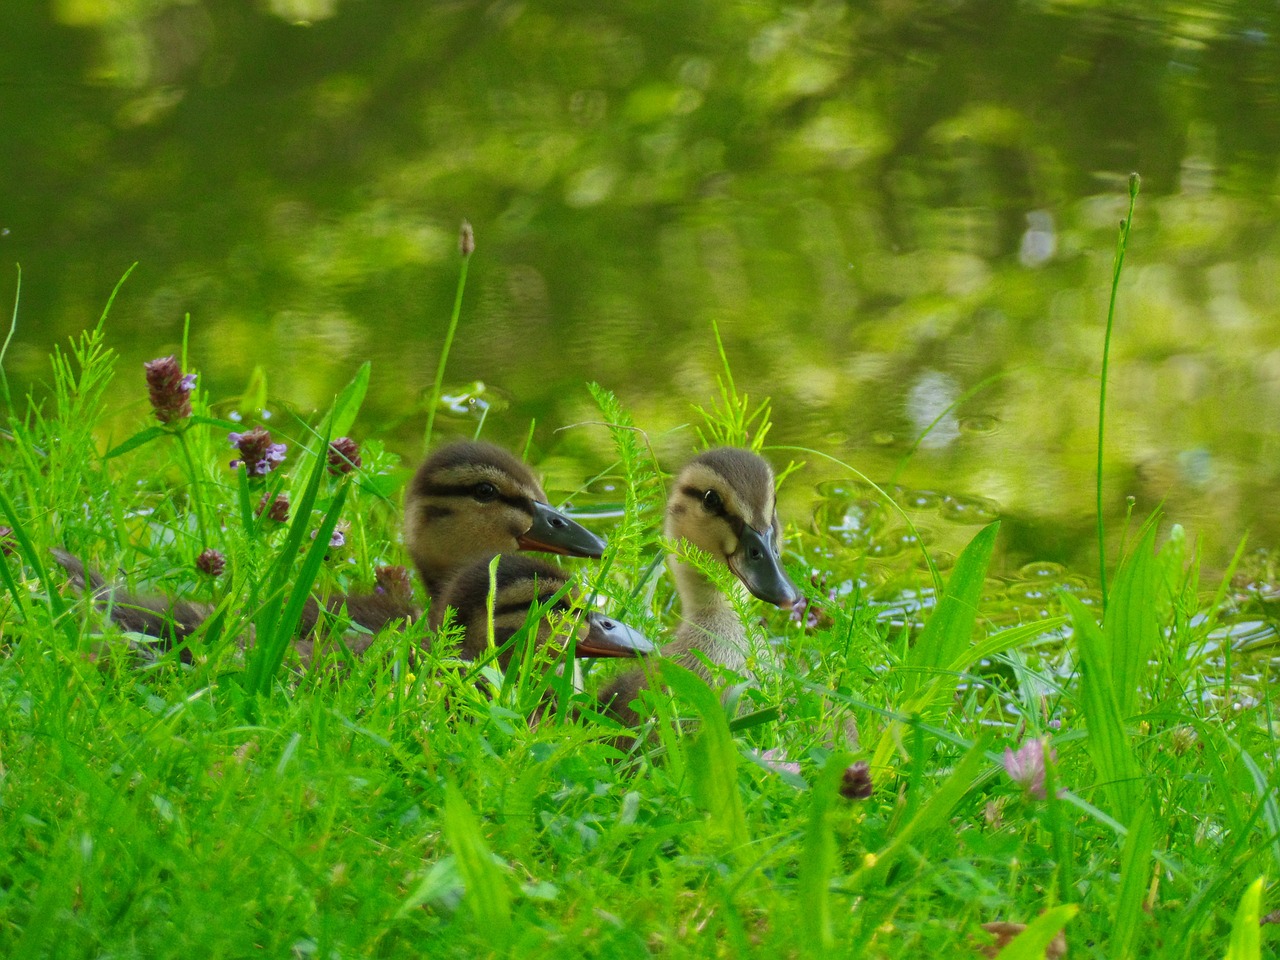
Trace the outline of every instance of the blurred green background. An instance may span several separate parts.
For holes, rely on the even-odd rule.
[[[9,302],[22,264],[20,321],[5,364],[12,383],[41,391],[51,347],[95,321],[116,279],[137,260],[108,323],[120,361],[118,439],[148,419],[140,362],[178,349],[184,314],[191,314],[191,361],[214,398],[236,398],[259,365],[280,405],[321,409],[367,358],[374,384],[359,429],[415,459],[458,270],[457,225],[469,218],[478,239],[448,383],[484,387],[444,428],[469,431],[486,408],[485,436],[518,446],[536,417],[535,441],[555,487],[570,490],[608,459],[608,443],[597,417],[583,383],[595,379],[618,394],[673,467],[693,449],[691,405],[711,402],[719,363],[710,321],[719,323],[739,389],[774,401],[773,443],[814,447],[881,479],[980,506],[959,519],[921,501],[940,529],[1002,515],[1005,568],[1040,559],[1095,571],[1092,515],[1098,376],[1115,244],[1131,170],[1144,178],[1118,308],[1110,388],[1106,499],[1116,540],[1129,496],[1139,517],[1160,505],[1204,544],[1208,567],[1224,567],[1244,532],[1257,547],[1280,541],[1280,179],[1280,9],[1275,2],[884,2],[872,3],[410,2],[406,0],[57,0],[7,5],[0,37],[0,302]],[[787,517],[800,527],[856,525],[831,502],[841,470],[813,459],[787,483]],[[903,468],[916,437],[940,414],[941,420]]]

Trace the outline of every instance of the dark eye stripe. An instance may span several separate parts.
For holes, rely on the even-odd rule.
[[[729,512],[723,500],[719,499],[718,504],[710,507],[706,502],[706,495],[708,491],[692,485],[681,487],[681,493],[705,507],[709,508],[712,514],[721,518],[730,526],[736,536],[740,537],[746,524],[743,518]]]
[[[693,486],[684,486],[681,492],[686,496],[702,505],[706,506],[706,490]],[[715,515],[725,516],[726,512],[722,499],[717,507],[710,508]]]
[[[476,484],[457,485],[429,484],[419,489],[420,493],[426,496],[445,497],[465,497],[471,499],[475,497]],[[530,498],[514,495],[504,495],[500,493],[489,502],[501,502],[527,513],[532,517],[534,510]]]

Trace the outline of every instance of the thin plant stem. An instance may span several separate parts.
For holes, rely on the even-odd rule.
[[[462,255],[460,271],[451,318],[439,359],[428,410],[428,416],[424,436],[424,449],[430,448],[433,436],[434,421],[442,394],[444,374],[452,343],[458,326],[469,263],[474,246],[470,224],[464,221],[461,235],[460,248]]]
[[[11,408],[12,402],[7,377],[4,370],[4,360],[16,329],[20,298],[22,274],[20,264],[18,264],[14,303],[10,327],[3,344],[0,348],[0,390],[3,394],[3,400],[7,408]]]
[[[186,437],[185,422],[176,432],[186,465],[191,486],[201,550],[211,546],[207,538],[207,530],[204,517],[203,499],[199,487],[199,479],[197,475],[194,458],[192,457]],[[187,368],[191,314],[187,312],[184,317],[180,366],[184,372]]]
[[[185,429],[179,429],[176,434],[186,465],[191,485],[191,498],[194,504],[200,544],[202,550],[211,546],[208,540],[202,498],[198,488],[199,482],[194,459],[191,454],[187,441]]]
[[[1140,185],[1140,178],[1136,172],[1129,176],[1129,203],[1128,214],[1121,224],[1115,257],[1103,351],[1100,388],[1096,466],[1096,516],[1099,559],[1099,579],[1104,612],[1107,605],[1106,553],[1103,508],[1103,459],[1106,398],[1109,356],[1119,282],[1123,266],[1133,216],[1134,208]]]

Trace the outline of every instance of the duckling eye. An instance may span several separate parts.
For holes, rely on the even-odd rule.
[[[498,489],[493,483],[485,481],[478,484],[473,488],[473,497],[480,502],[490,502],[497,498],[498,494]]]
[[[714,490],[707,490],[703,496],[703,501],[704,507],[708,512],[715,513],[719,513],[723,511],[724,504],[720,495]]]

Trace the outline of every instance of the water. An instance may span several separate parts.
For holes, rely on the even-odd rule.
[[[693,448],[694,405],[712,401],[719,364],[710,323],[719,323],[739,390],[774,402],[773,443],[821,450],[897,494],[916,531],[861,486],[856,475],[810,454],[773,453],[810,462],[783,490],[786,518],[839,556],[866,553],[888,583],[925,543],[944,568],[982,522],[1002,518],[999,570],[1013,581],[1033,561],[1089,577],[1096,568],[1093,511],[1098,378],[1115,243],[1131,170],[1144,176],[1112,344],[1104,497],[1110,530],[1160,507],[1202,541],[1206,572],[1224,569],[1242,535],[1263,549],[1280,543],[1280,193],[1280,12],[1272,5],[1203,2],[1154,13],[1144,4],[723,4],[679,12],[641,6],[405,4],[384,0],[273,0],[254,9],[222,1],[115,5],[65,0],[8,11],[1,39],[0,260],[23,265],[21,320],[5,366],[15,385],[47,380],[49,348],[95,320],[115,280],[137,260],[108,325],[120,358],[120,435],[146,420],[141,361],[176,350],[189,312],[192,361],[212,395],[234,408],[259,366],[277,405],[320,409],[367,358],[375,374],[359,430],[415,458],[457,275],[456,228],[468,217],[478,237],[441,425],[521,446],[530,426],[554,488],[572,492],[608,460],[608,441],[583,384],[595,379],[617,393],[673,469]]]

